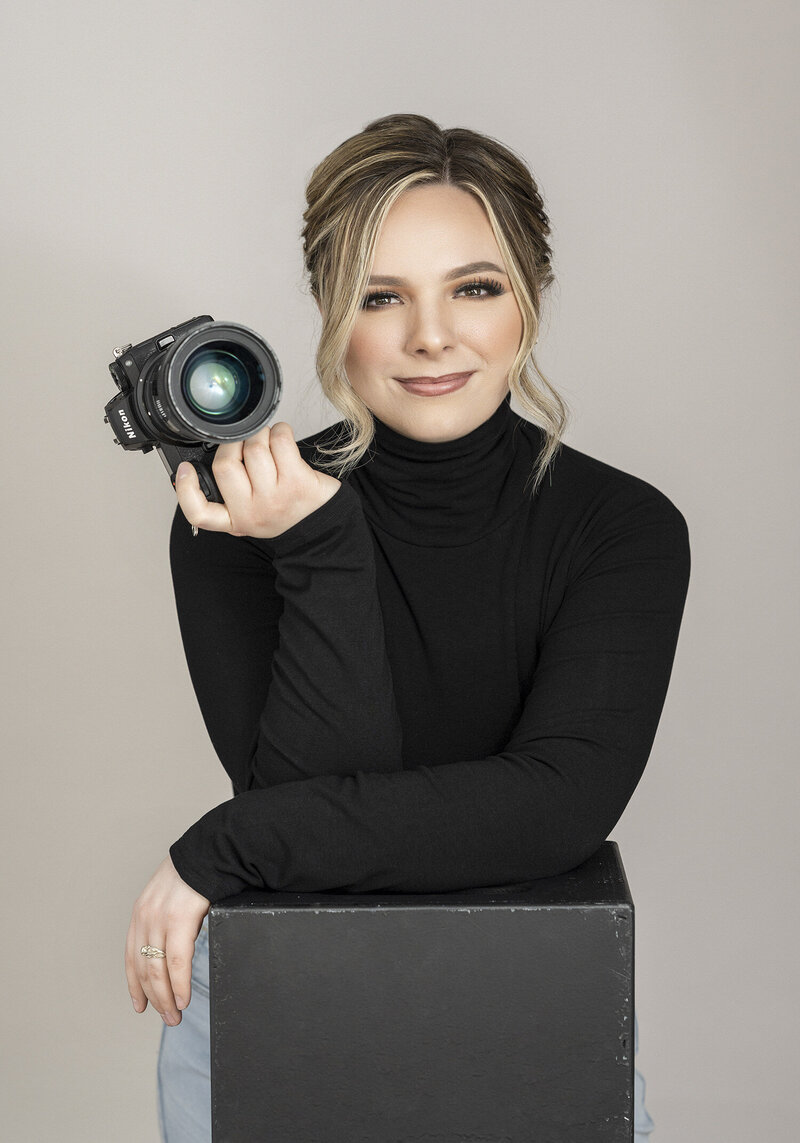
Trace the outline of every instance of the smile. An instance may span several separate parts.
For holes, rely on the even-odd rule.
[[[425,377],[406,379],[395,378],[402,386],[410,392],[425,396],[437,396],[452,392],[464,386],[472,375],[472,371],[463,373],[444,375],[440,377]]]

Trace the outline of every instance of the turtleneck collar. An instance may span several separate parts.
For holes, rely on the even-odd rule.
[[[511,393],[507,393],[498,408],[487,420],[463,437],[443,442],[427,442],[404,436],[375,417],[375,436],[368,454],[370,459],[354,470],[350,480],[357,484],[370,523],[399,539],[426,546],[460,546],[478,539],[498,526],[521,502],[529,469],[518,463],[514,429],[523,421],[510,407]],[[529,449],[520,450],[527,456]]]

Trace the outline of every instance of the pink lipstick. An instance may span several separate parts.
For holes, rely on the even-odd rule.
[[[405,379],[396,378],[409,392],[427,396],[441,395],[452,392],[463,387],[471,376],[471,372],[451,374],[436,377],[421,377]]]

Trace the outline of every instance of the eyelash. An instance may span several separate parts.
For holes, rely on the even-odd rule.
[[[486,289],[488,296],[498,296],[504,293],[504,288],[500,283],[493,279],[486,279],[480,278],[461,285],[456,292],[478,287]],[[386,291],[377,291],[367,295],[362,303],[361,309],[370,309],[392,308],[388,306],[369,307],[369,303],[374,300],[381,298],[388,298],[398,296]]]

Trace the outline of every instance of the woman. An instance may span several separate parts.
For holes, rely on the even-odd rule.
[[[420,115],[381,118],[331,152],[310,178],[303,236],[306,267],[323,322],[316,363],[323,390],[344,420],[298,443],[284,421],[244,442],[220,445],[213,467],[225,504],[206,503],[191,465],[179,473],[170,560],[189,671],[211,739],[232,781],[234,797],[206,814],[178,840],[135,904],[127,941],[126,970],[135,1010],[151,1003],[165,1019],[159,1068],[162,1130],[168,1143],[209,1138],[206,912],[211,901],[244,889],[434,892],[520,882],[564,872],[587,860],[613,829],[642,775],[666,695],[690,573],[686,520],[651,484],[562,445],[566,408],[533,361],[543,294],[551,282],[549,220],[526,164],[495,140],[463,129],[444,130]],[[642,1140],[652,1128],[637,1072],[635,1126]],[[512,394],[532,420],[510,410]]]

